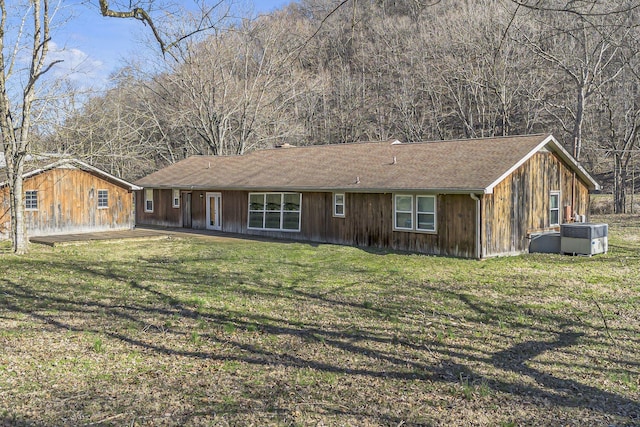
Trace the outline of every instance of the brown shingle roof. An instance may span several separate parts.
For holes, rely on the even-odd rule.
[[[495,185],[535,153],[545,147],[556,152],[575,169],[590,187],[597,188],[597,184],[550,135],[530,135],[524,136],[397,144],[387,142],[346,144],[260,150],[243,156],[194,156],[162,169],[139,180],[136,184],[144,187],[167,188],[271,190],[276,191],[311,190],[376,192],[390,190],[424,190],[458,192],[491,192]]]

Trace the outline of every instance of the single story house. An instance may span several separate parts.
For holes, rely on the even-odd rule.
[[[29,157],[25,164],[23,179],[25,210],[25,221],[28,235],[47,235],[129,229],[134,227],[135,216],[134,212],[133,191],[140,188],[77,159],[71,159],[52,156]],[[0,201],[0,238],[7,239],[10,234],[11,219],[9,193],[4,165],[0,163]]]
[[[428,254],[480,259],[495,256],[527,252],[532,234],[559,230],[560,223],[588,217],[590,190],[599,190],[599,185],[550,134],[413,143],[385,142],[298,147],[286,146],[258,151],[242,156],[194,156],[150,174],[135,183],[143,188],[136,199],[136,224],[218,230],[224,232],[308,241],[393,249]]]

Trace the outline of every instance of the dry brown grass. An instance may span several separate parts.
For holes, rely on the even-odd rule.
[[[348,247],[239,240],[170,239],[165,241],[104,243],[54,248],[34,246],[29,256],[0,255],[0,425],[258,425],[417,425],[500,426],[541,425],[619,426],[640,424],[640,225],[638,217],[610,218],[610,254],[590,258],[540,254],[488,260],[482,262],[370,251]]]

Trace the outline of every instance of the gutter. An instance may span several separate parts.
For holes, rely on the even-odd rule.
[[[256,192],[260,191],[285,192],[341,192],[370,194],[409,193],[438,194],[453,194],[486,193],[485,188],[469,188],[465,189],[461,188],[368,188],[346,187],[309,187],[299,186],[295,187],[283,186],[233,186],[176,184],[172,185],[164,184],[143,184],[138,181],[134,184],[142,188],[167,189],[178,189],[221,191],[241,191]]]

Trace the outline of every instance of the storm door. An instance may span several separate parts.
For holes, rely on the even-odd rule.
[[[213,230],[221,230],[221,193],[206,193],[206,215],[207,221],[206,228]]]

